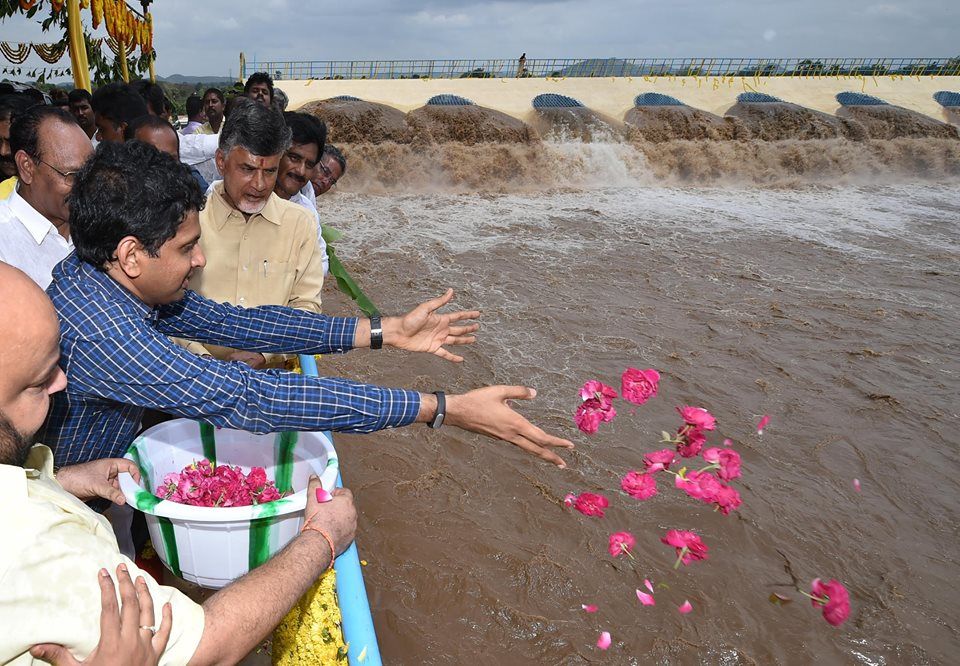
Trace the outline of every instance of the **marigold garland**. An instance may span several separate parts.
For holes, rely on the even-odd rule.
[[[24,62],[30,54],[31,46],[29,43],[20,43],[0,42],[0,51],[7,60],[15,64],[20,64]]]
[[[345,663],[347,659],[347,647],[343,640],[341,624],[342,618],[336,595],[336,573],[332,570],[325,573],[307,592],[285,617],[274,632],[272,648],[272,662],[274,666],[303,666],[321,664]]]
[[[104,0],[91,0],[92,25],[94,29],[97,29],[103,20],[105,11]]]
[[[49,64],[53,64],[59,61],[67,50],[68,42],[65,40],[55,44],[33,44],[32,47],[35,53],[42,59]]]

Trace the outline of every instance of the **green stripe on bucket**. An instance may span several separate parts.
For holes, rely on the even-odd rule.
[[[214,426],[202,422],[199,423],[200,435],[204,456],[211,464],[215,468],[217,463],[216,456],[216,449],[215,430]]]
[[[248,569],[253,570],[266,562],[270,556],[270,544],[273,527],[278,521],[275,515],[279,508],[274,502],[258,506],[258,512],[262,517],[250,521],[249,532],[248,557]]]
[[[154,488],[151,476],[151,469],[145,466],[139,452],[138,446],[142,439],[138,439],[134,443],[128,450],[128,453],[136,464],[141,474],[141,480],[147,491],[153,492]]]
[[[177,577],[182,577],[180,568],[177,544],[173,526],[169,518],[156,516],[159,525],[168,567]],[[136,507],[140,511],[153,515],[153,509],[164,500],[142,489],[137,489],[135,497]]]
[[[298,439],[298,432],[280,432],[276,440],[275,447],[275,483],[278,491],[282,494],[292,491],[293,455]]]
[[[160,529],[164,547],[167,557],[167,563],[172,573],[178,577],[182,577],[179,562],[179,558],[177,544],[173,525],[168,517],[157,517]]]

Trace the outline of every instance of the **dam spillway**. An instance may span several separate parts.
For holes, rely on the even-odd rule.
[[[783,77],[625,76],[621,77],[277,80],[290,99],[290,108],[314,113],[328,122],[330,143],[348,145],[352,174],[343,187],[365,191],[400,191],[402,187],[506,191],[548,187],[581,187],[593,183],[740,183],[763,185],[920,178],[933,180],[960,177],[959,107],[940,103],[960,91],[960,76],[835,76]],[[850,105],[850,93],[882,100],[884,105]],[[435,99],[467,99],[471,104],[440,105],[428,103]],[[411,170],[415,185],[392,172],[403,165]],[[554,107],[534,102],[546,100],[574,100]],[[477,175],[493,171],[502,176],[491,179]],[[668,104],[652,104],[655,98],[676,101]]]

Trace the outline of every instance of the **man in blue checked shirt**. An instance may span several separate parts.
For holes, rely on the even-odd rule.
[[[507,404],[507,400],[534,398],[535,390],[520,386],[494,386],[449,396],[378,387],[343,379],[310,377],[278,371],[256,371],[241,363],[197,357],[171,342],[169,336],[252,351],[300,354],[319,354],[386,345],[410,351],[428,352],[455,362],[463,361],[443,346],[472,343],[477,325],[458,322],[480,316],[476,311],[437,314],[453,293],[425,302],[402,317],[364,319],[324,316],[280,306],[244,308],[207,300],[186,288],[191,274],[206,263],[198,244],[203,197],[187,167],[144,143],[102,144],[76,177],[70,205],[74,253],[55,268],[48,292],[60,319],[61,366],[69,379],[66,390],[57,394],[41,440],[53,448],[59,466],[122,455],[133,440],[145,408],[257,433],[289,430],[367,432],[421,422],[437,427],[444,423],[504,440],[563,468],[566,464],[552,449],[573,447],[572,443],[536,428]]]

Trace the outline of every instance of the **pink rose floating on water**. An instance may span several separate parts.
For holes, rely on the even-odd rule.
[[[825,584],[818,578],[811,582],[811,602],[814,607],[823,606],[823,618],[833,626],[839,626],[847,620],[851,612],[848,590],[834,578]]]
[[[594,517],[604,517],[604,511],[609,505],[609,501],[605,496],[591,493],[585,492],[578,495],[568,494],[565,498],[564,503],[568,506],[572,506],[584,515]]]
[[[689,406],[677,407],[677,409],[685,423],[695,429],[711,431],[716,428],[716,419],[705,409],[701,407]]]
[[[697,456],[700,452],[707,437],[703,434],[702,430],[686,425],[680,428],[677,433],[677,446],[676,451],[681,457],[690,458]]]
[[[694,498],[708,504],[715,504],[717,509],[725,515],[738,508],[742,502],[738,492],[732,487],[722,484],[718,479],[708,472],[702,471],[692,471],[683,476],[678,475],[675,479],[675,486]]]
[[[633,498],[640,500],[645,500],[650,498],[657,494],[657,487],[655,477],[651,474],[646,474],[635,471],[631,471],[626,474],[621,481],[621,489]]]
[[[705,461],[714,465],[718,465],[717,475],[721,480],[730,481],[741,476],[741,458],[738,452],[732,449],[722,449],[715,446],[704,451],[702,456]]]
[[[654,369],[639,370],[634,368],[627,368],[621,376],[621,394],[624,399],[634,404],[641,405],[651,398],[657,395],[660,374]]]
[[[212,507],[225,507],[246,506],[271,502],[281,498],[274,482],[267,479],[265,469],[260,467],[253,467],[249,474],[244,474],[241,468],[224,465],[213,466],[206,458],[185,467],[180,473],[170,473],[165,476],[156,490],[155,494],[162,499],[195,506]]]
[[[614,389],[596,380],[590,380],[584,384],[579,393],[582,402],[577,408],[574,419],[579,429],[586,434],[593,434],[598,431],[600,423],[612,421],[617,414],[612,401],[618,396]]]
[[[691,531],[669,530],[661,540],[665,544],[675,548],[678,556],[677,561],[673,568],[677,568],[681,562],[685,565],[689,565],[691,562],[708,559],[708,548],[697,534]]]
[[[626,554],[632,558],[631,552],[635,546],[636,540],[634,536],[628,532],[617,532],[610,535],[609,540],[608,550],[612,557],[618,557],[621,555]]]
[[[597,380],[586,381],[579,393],[582,401],[595,399],[605,407],[611,406],[613,399],[618,397],[617,393],[612,387],[608,386]]]
[[[716,496],[722,485],[713,475],[706,472],[691,471],[682,477],[679,474],[675,479],[675,486],[685,492],[690,496],[706,503],[712,503]]]
[[[662,449],[662,450],[651,452],[644,455],[644,462],[648,473],[654,473],[663,470],[668,470],[670,465],[675,459],[675,452],[669,449]]]

